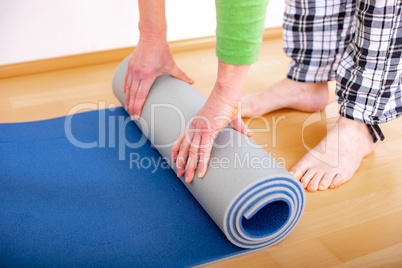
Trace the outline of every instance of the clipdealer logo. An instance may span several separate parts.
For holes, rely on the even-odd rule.
[[[168,111],[173,114],[177,114],[180,121],[180,131],[182,132],[192,123],[192,118],[186,120],[182,111],[176,106],[169,104],[155,104],[151,105],[151,118],[148,122],[141,117],[134,122],[141,130],[143,135],[134,141],[128,139],[126,131],[127,126],[133,123],[128,115],[117,115],[115,114],[107,116],[106,110],[114,111],[117,107],[112,104],[108,105],[102,101],[98,103],[82,103],[75,106],[69,110],[64,124],[65,134],[70,143],[77,147],[85,149],[96,148],[118,148],[118,160],[127,160],[127,149],[136,149],[140,148],[146,144],[149,137],[152,146],[158,149],[169,148],[173,146],[176,140],[165,140],[162,142],[155,140],[155,130],[158,125],[155,118],[159,109],[163,109],[158,112],[164,112]],[[225,128],[220,132],[228,132],[224,134],[230,136],[222,143],[215,143],[214,147],[219,148],[236,147],[240,147],[242,142],[246,143],[252,148],[275,148],[277,145],[277,136],[278,124],[287,118],[283,115],[278,117],[272,116],[271,122],[265,117],[254,117],[248,118],[245,122],[247,126],[258,121],[258,128],[249,128],[256,134],[260,134],[264,135],[270,133],[269,139],[264,140],[264,144],[256,144],[250,139],[241,138],[241,135],[237,135],[237,139],[233,136],[235,132],[230,130],[230,128]],[[73,125],[75,113],[89,110],[99,110],[98,127],[98,136],[92,141],[81,141],[78,136],[74,136]],[[243,168],[261,166],[271,167],[275,161],[269,160],[272,158],[257,158],[248,154],[244,155],[235,154],[232,158],[227,157],[215,158],[210,158],[210,167],[228,168],[235,165]],[[157,159],[148,159],[146,156],[130,152],[129,157],[130,167],[149,168],[154,169],[158,167],[166,167],[171,166],[170,160],[166,158],[161,160]],[[273,153],[272,157],[283,166],[287,166],[284,158]],[[163,165],[166,161],[167,165]]]
[[[209,168],[212,169],[257,169],[261,168],[266,169],[281,168],[287,163],[283,157],[276,157],[276,161],[274,158],[276,156],[275,152],[272,156],[267,156],[261,157],[257,156],[253,156],[249,153],[242,154],[236,153],[231,157],[211,157],[209,160]],[[146,155],[142,155],[139,153],[130,153],[129,164],[130,162],[130,169],[138,169],[151,170],[151,173],[155,173],[159,169],[168,169],[174,166],[170,158],[162,157],[150,157]]]

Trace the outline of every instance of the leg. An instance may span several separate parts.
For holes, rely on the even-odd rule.
[[[323,190],[337,187],[350,180],[359,166],[362,159],[373,151],[375,146],[373,139],[366,124],[373,125],[386,122],[397,117],[402,114],[401,90],[402,58],[402,0],[393,0],[386,3],[382,1],[358,1],[356,16],[357,30],[352,41],[344,53],[338,70],[337,85],[337,97],[341,106],[340,111],[341,116],[335,126],[317,146],[314,150],[328,152],[320,157],[314,157],[312,152],[307,153],[291,170],[295,177],[300,179],[305,188],[311,191]],[[332,166],[328,163],[333,163],[338,159],[337,165]]]
[[[289,66],[287,77],[264,91],[251,95],[247,95],[242,98],[242,116],[260,115],[285,107],[308,112],[312,112],[324,108],[328,101],[328,89],[327,82],[335,79],[337,69],[341,56],[349,43],[354,29],[353,24],[354,4],[353,0],[332,0],[326,1],[296,0],[287,0],[283,26],[284,34],[284,50],[292,60]]]

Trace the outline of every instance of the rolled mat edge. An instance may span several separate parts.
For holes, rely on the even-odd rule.
[[[302,185],[264,150],[245,135],[239,133],[228,127],[221,131],[215,141],[210,157],[220,163],[217,167],[210,163],[205,177],[201,179],[196,176],[193,182],[189,184],[184,183],[184,177],[180,178],[187,188],[219,227],[231,243],[242,248],[255,249],[272,246],[287,236],[297,224],[304,210],[305,204],[305,193]],[[144,105],[140,119],[134,121],[176,173],[175,165],[172,164],[170,152],[174,142],[205,102],[205,97],[189,84],[168,75],[162,75],[157,78],[152,86]],[[128,64],[127,57],[118,67],[113,78],[113,90],[115,95],[124,107],[125,103],[125,94],[123,90],[125,75]],[[223,168],[223,160],[228,164]],[[254,164],[250,165],[251,160]]]

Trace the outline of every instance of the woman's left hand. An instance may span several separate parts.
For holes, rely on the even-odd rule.
[[[198,177],[202,178],[206,173],[213,143],[219,132],[229,124],[233,128],[243,134],[251,137],[253,133],[248,128],[242,120],[237,107],[238,101],[243,83],[240,80],[238,84],[232,82],[236,82],[232,80],[230,84],[217,82],[211,94],[205,104],[194,118],[189,127],[179,137],[171,150],[172,155],[172,159],[176,164],[177,172],[177,176],[182,177],[185,173],[185,182],[190,183],[193,181],[196,169],[198,164]],[[243,82],[248,69],[248,67],[243,78]]]

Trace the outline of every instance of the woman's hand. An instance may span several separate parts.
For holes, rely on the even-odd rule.
[[[141,38],[135,50],[129,60],[128,68],[125,77],[124,91],[126,94],[126,98],[125,107],[131,116],[132,119],[138,119],[141,113],[145,101],[151,87],[156,78],[163,73],[167,73],[190,84],[195,82],[185,74],[175,63],[170,49],[166,40],[159,38]]]
[[[203,177],[206,173],[213,143],[219,132],[229,124],[233,128],[241,133],[250,137],[253,133],[249,130],[240,117],[237,106],[241,91],[249,66],[243,65],[231,65],[219,61],[218,68],[218,80],[211,94],[204,105],[190,124],[189,128],[182,133],[171,150],[173,162],[176,162],[177,176],[182,177],[186,172],[185,182],[188,183],[192,182],[198,164],[198,177]]]

